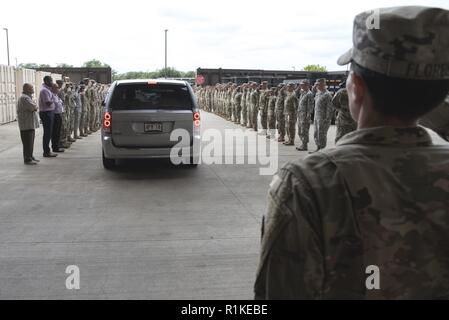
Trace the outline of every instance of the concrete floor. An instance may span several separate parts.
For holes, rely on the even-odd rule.
[[[42,129],[38,130],[35,145],[35,156],[42,160],[38,166],[25,166],[22,161],[21,146],[17,123],[0,126],[0,299],[251,299],[258,259],[261,219],[266,207],[266,194],[272,176],[260,176],[258,165],[201,165],[196,169],[175,167],[166,161],[126,161],[115,172],[107,171],[102,168],[100,135],[97,133],[77,142],[68,150],[54,159],[43,159],[41,148]],[[67,290],[65,286],[66,277],[65,270],[68,265],[77,265],[80,269],[80,290]],[[238,127],[214,115],[203,112],[203,129],[214,128],[221,130]],[[297,152],[294,147],[279,146],[279,164],[305,156],[305,152]],[[332,127],[329,136],[332,141],[336,129]]]

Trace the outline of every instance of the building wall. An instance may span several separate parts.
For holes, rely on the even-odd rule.
[[[16,120],[16,97],[15,74],[15,68],[7,66],[0,65],[0,124],[2,124]]]
[[[49,74],[55,81],[62,78],[61,74],[47,72],[37,71],[30,69],[17,69],[11,66],[6,66],[0,65],[0,124],[4,124],[10,122],[15,121],[17,117],[17,106],[16,108],[17,101],[23,90],[23,83],[29,83],[33,85],[35,93],[34,97],[37,101],[39,97],[39,93],[43,83],[43,78]]]
[[[233,82],[239,84],[245,83],[251,81],[259,82],[263,81],[267,81],[271,87],[288,80],[294,80],[307,79],[312,82],[319,78],[325,78],[329,80],[329,83],[332,83],[332,89],[334,82],[338,84],[347,77],[347,72],[343,71],[331,72],[315,72],[301,71],[269,70],[241,69],[209,69],[197,68],[197,75],[202,75],[205,77],[205,81],[204,85],[213,85],[220,83]]]
[[[108,84],[112,83],[112,72],[111,68],[38,68],[37,71],[42,71],[54,73],[62,75],[64,77],[69,77],[71,82],[75,83],[79,83],[81,81],[85,78],[89,78],[94,80],[99,83]]]

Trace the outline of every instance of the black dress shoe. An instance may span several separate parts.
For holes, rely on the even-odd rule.
[[[64,151],[65,150],[60,148],[58,149],[54,149],[53,152],[58,153],[63,153]]]
[[[32,156],[32,160],[36,162],[40,162],[41,161],[37,159],[33,157]]]
[[[24,161],[24,164],[27,165],[37,165],[37,162],[36,162],[32,160],[30,161]]]
[[[43,157],[47,158],[51,158],[56,157],[59,155],[52,153],[45,153],[44,152]]]

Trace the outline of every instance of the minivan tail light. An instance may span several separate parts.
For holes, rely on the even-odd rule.
[[[111,133],[112,119],[112,114],[109,112],[105,112],[103,118],[103,128],[104,132],[109,133]]]
[[[193,115],[194,125],[195,127],[199,127],[201,123],[200,114],[199,112],[194,112]]]

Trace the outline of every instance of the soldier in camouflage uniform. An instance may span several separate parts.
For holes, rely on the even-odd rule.
[[[84,83],[80,85],[79,93],[80,99],[80,111],[79,130],[79,136],[82,137],[87,137],[87,133],[86,135],[84,131],[85,129],[86,110],[85,93],[85,87]]]
[[[80,119],[82,111],[81,99],[79,91],[80,91],[80,87],[78,84],[75,89],[74,96],[75,106],[74,111],[74,115],[72,127],[73,138],[77,140],[79,140],[83,138],[79,136]]]
[[[85,135],[88,135],[92,133],[92,131],[90,131],[89,124],[90,124],[91,104],[90,99],[91,101],[91,88],[92,84],[89,78],[86,78],[82,81],[84,81],[85,87],[85,91],[83,104],[84,116],[84,130],[83,130]]]
[[[97,130],[95,130],[95,126],[96,106],[96,81],[92,80],[92,84],[90,96],[90,104],[91,102],[90,110],[90,114],[89,119],[90,117],[89,127],[91,132],[93,133]]]
[[[62,121],[60,131],[60,137],[59,146],[66,149],[70,147],[70,143],[66,138],[64,123],[64,120],[66,116],[66,110],[67,106],[65,104],[65,98],[67,91],[67,83],[61,80],[56,80],[56,84],[58,85],[59,89],[59,91],[57,95],[61,100],[64,106],[63,108],[63,112],[61,115],[61,119]]]
[[[347,90],[345,87],[345,82],[343,82],[340,89],[337,91],[332,100],[332,104],[338,113],[336,119],[336,126],[337,128],[335,142],[336,144],[341,137],[342,137],[348,133],[353,131],[357,129],[357,123],[353,120],[349,110],[349,103],[348,99]]]
[[[289,139],[282,144],[290,146],[294,145],[295,138],[296,134],[296,124],[297,118],[298,100],[295,93],[294,89],[294,85],[290,83],[287,86],[287,91],[284,103],[284,110],[285,122],[286,132]]]
[[[73,131],[73,127],[74,123],[73,121],[75,112],[76,104],[75,97],[74,86],[71,82],[69,85],[69,89],[66,95],[66,115],[64,123],[65,127],[65,131],[66,139],[69,143],[72,143],[76,141],[71,135]]]
[[[273,177],[268,198],[268,211],[263,224],[261,257],[255,284],[255,299],[449,299],[449,144],[439,146],[426,129],[417,125],[418,118],[440,104],[449,90],[449,42],[446,37],[449,26],[449,11],[437,8],[415,7],[395,7],[378,10],[382,28],[371,28],[369,21],[374,11],[368,11],[355,16],[353,48],[337,60],[340,65],[352,63],[347,85],[351,113],[358,123],[358,129],[340,139],[335,148],[324,150],[286,165]]]
[[[249,85],[248,90],[246,103],[247,107],[247,120],[248,118],[247,128],[251,128],[253,127],[252,120],[253,120],[252,117],[251,100],[251,96],[257,85],[253,82],[252,81]]]
[[[267,131],[268,127],[267,125],[268,117],[268,85],[267,81],[263,81],[261,85],[258,106],[259,104],[260,120],[262,128],[262,134],[267,135]]]
[[[236,89],[234,97],[234,121],[235,123],[240,124],[241,120],[242,104],[242,87],[240,86],[236,88]]]
[[[278,136],[279,134],[278,142],[284,142],[285,140],[285,133],[286,135],[285,128],[284,104],[286,95],[285,92],[286,88],[284,86],[280,85],[279,87],[278,85],[278,94],[276,98],[275,107],[276,120],[277,124]]]
[[[298,112],[298,134],[302,143],[302,146],[295,148],[299,151],[308,151],[309,131],[312,120],[312,116],[314,109],[314,98],[313,94],[310,89],[308,80],[303,80],[300,84],[301,89],[299,93]]]
[[[276,114],[275,110],[277,97],[277,89],[276,87],[272,87],[268,93],[268,100],[267,121],[268,131],[267,138],[270,139],[274,139],[276,134]]]
[[[73,100],[72,96],[73,84],[69,82],[65,84],[63,98],[64,96],[64,111],[62,115],[61,138],[61,145],[68,149],[75,140],[71,138],[70,131],[70,124],[71,114],[73,111]]]
[[[242,108],[241,115],[241,120],[242,118],[241,125],[244,127],[246,127],[248,122],[247,113],[247,100],[248,88],[248,84],[243,84],[242,87],[242,95],[241,104]]]
[[[258,130],[258,122],[259,106],[260,88],[258,84],[254,83],[253,84],[253,88],[252,92],[250,96],[251,116],[251,119],[252,129],[257,132]]]
[[[326,83],[326,79],[317,79],[317,92],[315,96],[314,123],[314,137],[317,148],[315,152],[325,148],[327,144],[327,136],[334,114],[334,108],[332,104],[332,94],[327,90]]]

